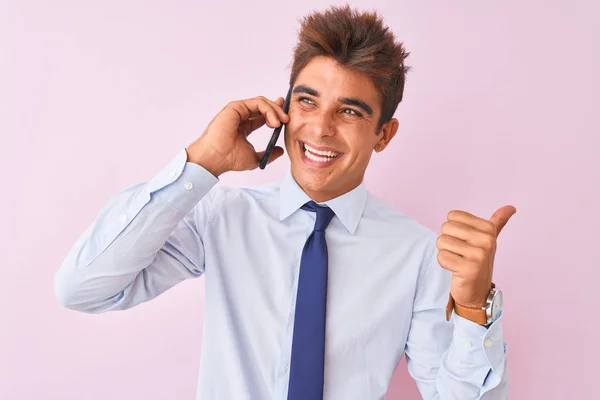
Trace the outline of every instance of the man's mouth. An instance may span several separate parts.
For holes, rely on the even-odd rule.
[[[343,153],[332,150],[331,149],[319,148],[314,147],[304,142],[300,142],[301,149],[304,155],[303,160],[309,164],[319,166],[326,166],[330,164],[335,160],[340,157]]]

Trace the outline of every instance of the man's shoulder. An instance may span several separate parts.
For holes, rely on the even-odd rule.
[[[220,184],[213,187],[214,192],[214,196],[218,197],[222,200],[226,201],[245,200],[262,200],[274,196],[278,196],[280,188],[281,182],[275,181],[260,184],[250,185],[234,185]]]
[[[212,204],[212,208],[224,213],[229,213],[230,211],[241,212],[250,208],[272,208],[279,197],[280,182],[275,181],[265,183],[245,186],[225,183],[220,183],[214,186],[204,200]]]
[[[369,191],[368,194],[363,217],[367,219],[383,225],[389,233],[405,236],[407,234],[414,237],[421,237],[427,240],[431,240],[437,236],[431,229],[422,223],[415,217],[411,216],[404,212],[397,206],[376,195]]]

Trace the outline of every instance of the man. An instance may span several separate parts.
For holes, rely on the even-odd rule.
[[[502,337],[500,296],[491,281],[497,234],[516,210],[511,206],[502,207],[488,220],[461,211],[451,210],[439,236],[368,193],[362,180],[373,151],[382,152],[397,133],[398,121],[392,117],[403,95],[407,54],[378,16],[341,7],[310,15],[303,20],[290,80],[292,95],[288,114],[283,111],[281,98],[274,101],[261,97],[231,102],[214,118],[200,138],[179,153],[169,165],[150,180],[114,196],[73,247],[56,276],[56,296],[65,307],[91,313],[126,309],[155,297],[185,279],[206,275],[206,307],[198,399],[329,399],[382,399],[399,360],[405,351],[409,370],[425,399],[505,399],[507,384],[505,344]],[[262,156],[246,139],[250,133],[265,124],[271,128],[285,124],[285,146],[292,165],[285,181],[254,188],[229,188],[215,186],[221,173],[256,169]],[[284,149],[277,147],[269,161],[281,157]]]

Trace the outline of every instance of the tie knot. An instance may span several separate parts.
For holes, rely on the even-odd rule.
[[[304,210],[309,211],[316,212],[316,221],[315,225],[314,230],[319,231],[324,231],[327,227],[333,218],[334,214],[333,210],[326,206],[321,206],[317,205],[313,200],[300,207]]]

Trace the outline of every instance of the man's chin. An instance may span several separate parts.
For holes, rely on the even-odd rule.
[[[309,194],[326,193],[331,191],[331,182],[335,182],[335,176],[334,174],[322,176],[318,171],[302,169],[293,175],[297,183],[303,190]]]

